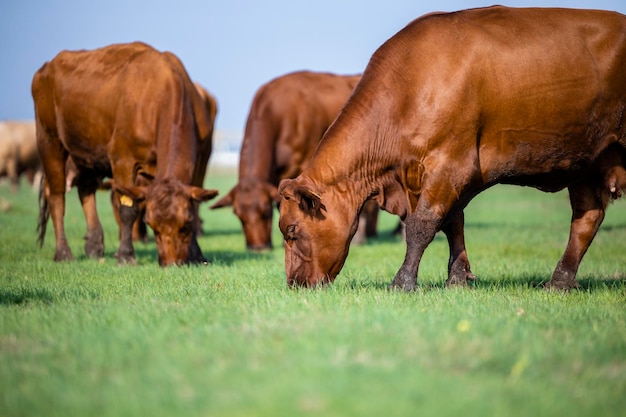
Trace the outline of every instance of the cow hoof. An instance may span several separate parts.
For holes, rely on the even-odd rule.
[[[137,260],[134,258],[128,258],[124,259],[118,258],[118,265],[137,265]]]
[[[462,279],[456,278],[454,279],[450,279],[446,280],[445,285],[448,288],[469,288],[469,283],[466,279]]]
[[[57,252],[54,257],[54,261],[56,262],[71,261],[74,259],[72,253],[68,251],[69,252]]]
[[[137,265],[137,261],[134,255],[120,255],[118,251],[114,255],[114,256],[118,261],[118,265]]]
[[[89,247],[85,246],[85,253],[88,258],[102,258],[104,255],[104,248],[102,247]]]
[[[401,268],[396,275],[391,283],[388,288],[394,290],[401,290],[407,292],[412,292],[418,290],[417,281],[417,277],[416,277],[409,273],[407,273]]]
[[[469,287],[469,281],[474,281],[478,278],[471,272],[467,272],[459,276],[458,274],[450,275],[446,282],[446,287]]]
[[[395,279],[387,288],[388,290],[392,291],[415,292],[419,290],[418,284],[414,281],[404,281]]]
[[[102,232],[95,231],[95,232],[88,233],[85,237],[85,242],[84,249],[85,253],[88,258],[100,258],[104,256],[104,240]]]
[[[574,280],[573,281],[567,280],[556,280],[552,279],[544,285],[544,289],[548,291],[562,291],[566,292],[572,289],[579,289],[580,287],[578,282]]]
[[[416,285],[400,285],[391,283],[387,288],[390,291],[414,292],[417,292],[420,288]]]

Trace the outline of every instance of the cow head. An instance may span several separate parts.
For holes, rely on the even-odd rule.
[[[146,186],[122,187],[114,185],[114,189],[118,192],[133,199],[136,204],[145,202],[145,221],[153,230],[157,247],[159,263],[162,266],[182,264],[189,262],[192,243],[197,234],[197,225],[196,218],[198,211],[198,204],[213,198],[218,194],[218,190],[208,190],[198,187],[185,184],[175,179],[166,179],[161,181],[157,180]]]
[[[285,253],[285,266],[288,285],[312,287],[332,282],[340,271],[348,255],[350,242],[356,231],[358,224],[358,209],[350,208],[347,197],[330,191],[325,193],[323,198],[318,189],[307,179],[299,177],[295,179],[283,180],[278,188],[281,199],[279,207],[280,214],[279,227],[284,237]]]
[[[263,181],[256,179],[241,179],[237,185],[224,197],[214,204],[211,208],[214,209],[229,206],[233,206],[234,212],[241,222],[246,241],[246,245],[248,249],[256,251],[268,250],[272,248],[271,236],[274,204],[278,202],[278,192],[276,187],[268,182]]]

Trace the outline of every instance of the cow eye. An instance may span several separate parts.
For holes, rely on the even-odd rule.
[[[296,237],[297,231],[297,226],[294,224],[287,226],[286,231],[285,240],[296,240],[297,236]]]

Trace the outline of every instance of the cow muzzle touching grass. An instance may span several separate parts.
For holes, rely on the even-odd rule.
[[[232,206],[235,214],[240,220],[245,238],[247,250],[257,252],[268,251],[272,249],[272,242],[271,238],[274,206],[278,203],[278,194],[276,186],[268,182],[253,178],[240,178],[239,183],[210,208],[215,209]]]
[[[218,194],[218,190],[209,190],[185,184],[177,180],[170,179],[156,181],[147,186],[122,187],[114,184],[114,190],[122,195],[132,199],[135,205],[145,201],[145,222],[153,229],[157,246],[159,266],[178,265],[189,263],[207,263],[201,252],[196,239],[198,232],[197,228],[198,204],[213,198]]]

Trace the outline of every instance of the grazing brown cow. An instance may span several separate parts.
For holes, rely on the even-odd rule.
[[[120,246],[117,254],[120,262],[135,262],[131,225],[137,217],[139,203],[144,201],[146,208],[145,221],[154,230],[160,265],[205,261],[196,240],[198,204],[214,197],[218,191],[202,189],[202,185],[211,147],[213,119],[179,59],[170,52],[160,52],[145,44],[137,42],[129,44],[117,44],[90,51],[63,51],[37,71],[33,78],[32,91],[35,107],[38,145],[44,168],[48,192],[42,202],[40,217],[40,242],[43,242],[49,212],[52,217],[56,240],[55,260],[73,259],[66,240],[63,223],[66,180],[65,164],[69,155],[79,171],[75,180],[86,217],[88,229],[85,248],[87,256],[103,256],[102,228],[95,211],[95,192],[104,176],[113,178],[113,204],[121,219]],[[136,184],[139,177],[149,179],[149,185]]]
[[[144,220],[145,212],[145,204],[142,202],[138,204],[138,215],[136,221],[133,223],[132,236],[133,241],[149,242],[146,224]],[[210,118],[211,129],[213,129],[214,123],[217,113],[217,102],[214,96],[207,91],[201,84],[194,82],[196,88],[202,99]],[[141,173],[137,173],[135,180],[135,186],[148,186],[154,178],[154,173],[150,174],[144,169]],[[207,156],[207,161],[212,152],[212,144],[213,130],[208,136],[211,140],[202,142],[205,146],[202,150],[202,155]],[[114,209],[114,214],[121,232],[121,219],[118,211]],[[201,234],[201,219],[199,215],[196,218],[198,234]],[[204,178],[206,174],[206,169],[207,165],[205,162],[203,171],[198,173],[198,177]],[[113,206],[115,209],[115,194],[111,194]],[[103,184],[104,188],[111,188],[113,183]],[[202,165],[202,161],[199,163]]]
[[[577,288],[576,274],[582,258],[602,222],[609,200],[619,197],[626,186],[626,122],[623,117],[626,106],[626,18],[618,13],[587,10],[491,7],[446,14],[432,14],[415,20],[376,50],[350,100],[325,135],[312,161],[298,178],[281,182],[280,227],[285,239],[285,262],[287,283],[310,286],[333,281],[346,260],[350,240],[356,229],[357,214],[366,200],[375,198],[383,208],[405,219],[407,248],[405,259],[390,287],[415,290],[420,259],[439,229],[447,233],[450,243],[449,284],[464,284],[472,277],[463,240],[463,208],[480,192],[498,183],[531,186],[550,193],[568,187],[573,212],[569,243],[546,287],[560,289]]]
[[[360,75],[348,76],[306,71],[287,74],[272,80],[259,88],[252,103],[247,120],[244,137],[240,154],[238,183],[221,199],[210,208],[214,209],[231,206],[241,222],[248,249],[258,251],[272,248],[271,235],[274,202],[278,200],[277,186],[280,180],[297,176],[313,154],[324,133],[348,98],[359,79]],[[368,235],[375,234],[378,208],[375,203],[370,211]]]
[[[13,191],[17,191],[20,175],[25,174],[29,183],[33,186],[37,174],[41,173],[41,164],[37,147],[34,121],[0,121],[0,176],[6,176],[9,178]]]

